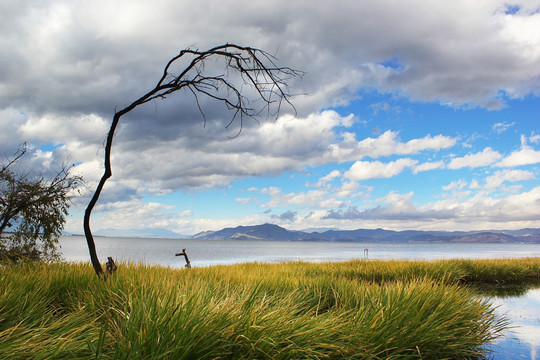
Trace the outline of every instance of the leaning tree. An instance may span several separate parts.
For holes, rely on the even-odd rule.
[[[103,276],[103,270],[97,256],[94,240],[90,227],[90,219],[92,211],[98,200],[106,181],[112,176],[111,161],[111,151],[114,134],[121,117],[138,107],[153,100],[162,99],[181,90],[187,90],[193,94],[195,102],[204,120],[207,121],[199,99],[203,95],[225,105],[232,114],[226,128],[238,121],[240,131],[245,119],[261,116],[278,116],[283,103],[288,104],[295,110],[290,101],[291,95],[288,91],[288,82],[293,78],[302,76],[302,72],[288,67],[277,66],[275,57],[260,49],[229,44],[225,44],[203,51],[192,49],[183,50],[166,64],[162,75],[154,88],[124,108],[115,112],[105,144],[104,172],[86,209],[84,219],[84,230],[90,254],[91,261],[97,275]],[[219,65],[222,72],[216,73],[214,68]]]

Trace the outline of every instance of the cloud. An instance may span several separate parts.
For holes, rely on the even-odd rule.
[[[522,145],[520,151],[515,151],[506,157],[496,164],[496,166],[503,167],[513,167],[533,164],[540,163],[540,151],[536,151],[531,147],[526,144],[526,137],[522,135],[521,139]]]
[[[249,123],[238,141],[229,142],[224,126],[231,117],[221,107],[208,99],[200,98],[208,119],[206,130],[191,94],[182,94],[141,107],[122,120],[115,141],[114,173],[148,182],[149,177],[163,179],[162,186],[173,190],[193,186],[221,186],[240,176],[254,176],[298,169],[301,162],[316,165],[330,161],[355,161],[365,157],[415,154],[425,150],[436,151],[454,146],[457,139],[440,135],[400,142],[395,132],[387,131],[377,138],[337,142],[333,126],[350,126],[353,117],[317,111],[334,104],[343,104],[357,97],[359,87],[395,92],[414,99],[450,101],[454,104],[484,104],[497,98],[500,89],[511,89],[515,96],[535,89],[515,88],[533,74],[540,74],[535,61],[536,37],[518,32],[519,23],[533,24],[534,15],[524,10],[509,17],[501,11],[503,4],[455,3],[451,12],[436,4],[421,4],[431,15],[429,19],[418,14],[415,2],[395,4],[384,1],[373,3],[344,2],[339,5],[321,4],[315,8],[302,3],[289,3],[279,0],[269,1],[262,7],[231,0],[224,8],[202,0],[195,9],[183,0],[159,5],[139,2],[126,9],[123,1],[112,4],[102,1],[73,3],[60,0],[48,0],[36,6],[21,2],[17,7],[5,3],[2,20],[0,92],[11,118],[25,114],[9,124],[9,133],[22,135],[6,140],[14,142],[24,138],[64,145],[77,162],[92,163],[102,145],[114,108],[121,108],[143,94],[154,85],[168,59],[191,43],[202,49],[231,40],[263,48],[277,55],[280,63],[307,71],[302,82],[293,83],[292,92],[310,95],[294,97],[301,121],[286,119],[261,124]],[[144,30],[147,23],[152,23],[152,33]],[[444,44],[456,44],[451,52]],[[359,15],[367,17],[359,24],[357,20]],[[429,40],[419,35],[431,33]],[[376,108],[387,109],[383,102]],[[504,46],[514,41],[516,47]]]
[[[343,175],[347,179],[355,181],[365,180],[375,178],[390,178],[402,172],[405,168],[414,166],[418,161],[407,158],[403,158],[392,162],[384,163],[377,161],[372,162],[366,161],[356,161],[347,172]]]
[[[451,210],[453,217],[461,222],[469,222],[479,224],[487,221],[493,225],[500,223],[518,221],[536,221],[540,220],[540,216],[538,212],[540,209],[540,187],[535,187],[530,190],[516,194],[508,195],[504,197],[490,197],[482,193],[479,193],[467,199],[449,199],[438,201],[430,205],[429,209],[434,211]]]
[[[354,206],[344,209],[328,211],[322,218],[324,220],[330,219],[343,220],[395,220],[399,221],[416,220],[420,220],[425,221],[442,218],[446,218],[450,215],[445,211],[419,211],[410,200],[413,195],[413,191],[406,194],[401,194],[391,191],[384,197],[376,200],[376,202],[384,203],[388,205],[379,205],[371,208],[367,208],[360,210]]]
[[[191,187],[204,187],[223,186],[238,178],[265,175],[275,175],[285,171],[294,171],[302,169],[306,165],[318,165],[329,161],[328,147],[338,136],[333,129],[350,123],[352,116],[341,117],[335,111],[325,111],[318,114],[313,114],[305,118],[285,116],[264,123],[247,125],[240,136],[234,139],[227,139],[227,133],[219,130],[219,125],[210,122],[204,130],[201,124],[178,132],[175,138],[163,138],[161,129],[154,130],[148,129],[147,133],[137,138],[131,123],[126,124],[117,135],[118,142],[113,153],[113,169],[119,178],[137,178],[142,184],[154,179],[159,179],[163,188],[174,190]]]
[[[343,142],[331,145],[330,149],[332,157],[338,161],[346,161],[357,160],[366,157],[376,158],[384,156],[397,155],[405,155],[416,154],[426,150],[437,151],[453,147],[457,141],[455,138],[439,135],[433,137],[430,135],[417,139],[413,139],[407,142],[401,142],[398,138],[398,132],[387,131],[376,138],[366,138],[358,142],[353,135],[346,137]]]
[[[448,185],[442,187],[442,189],[446,191],[458,189],[460,190],[464,188],[468,183],[462,179],[455,181],[453,181]]]
[[[193,215],[193,211],[191,210],[186,210],[181,212],[177,215],[180,217],[192,217]]]
[[[243,198],[236,198],[235,201],[240,204],[243,205],[247,205],[251,203],[257,202],[257,201],[256,197],[247,197]]]
[[[141,107],[123,117],[116,134],[113,151],[113,176],[99,202],[117,205],[137,200],[146,193],[163,193],[194,188],[226,186],[238,178],[274,175],[332,163],[355,162],[340,189],[334,189],[337,196],[358,196],[357,179],[365,178],[356,169],[365,166],[371,176],[390,177],[409,167],[416,173],[445,167],[441,160],[421,163],[409,158],[385,163],[364,161],[389,156],[409,156],[448,149],[456,145],[457,138],[439,134],[401,140],[397,131],[387,131],[376,137],[361,138],[355,125],[360,121],[354,116],[323,110],[358,99],[364,90],[414,101],[431,101],[457,108],[483,107],[489,109],[504,108],[506,100],[540,94],[540,40],[536,4],[523,4],[517,12],[508,12],[505,1],[479,2],[460,0],[453,2],[451,12],[446,4],[413,0],[399,1],[317,3],[271,0],[261,3],[232,0],[224,4],[201,0],[195,6],[189,1],[91,1],[45,0],[37,2],[3,2],[0,6],[0,128],[0,153],[9,155],[24,140],[34,144],[35,162],[44,166],[67,159],[69,155],[92,189],[102,173],[103,143],[113,114],[153,88],[168,60],[189,45],[202,49],[232,41],[261,48],[276,56],[278,65],[291,66],[306,72],[305,77],[290,82],[298,115],[293,119],[285,107],[280,118],[246,122],[240,137],[230,140],[239,128],[224,129],[232,114],[211,99],[199,98],[207,119],[205,124],[191,93],[182,93]],[[538,152],[525,146],[503,159],[495,149],[451,160],[449,168],[493,165],[508,167],[538,163]],[[303,201],[315,200],[320,206],[328,206],[332,196],[305,192]],[[372,112],[399,111],[384,100],[370,108]],[[281,194],[280,204],[293,203],[299,194]],[[197,226],[210,225],[210,219],[201,219]],[[509,124],[503,122],[493,131],[499,131]],[[531,135],[529,142],[537,143],[538,135]],[[247,224],[261,218],[244,218]],[[54,151],[39,148],[53,145]]]
[[[485,187],[488,189],[494,189],[499,187],[505,182],[516,182],[526,180],[532,180],[536,178],[533,173],[529,171],[519,170],[512,170],[506,169],[498,171],[493,175],[486,178],[486,183]]]
[[[493,131],[499,135],[503,133],[511,127],[515,125],[515,122],[510,123],[504,122],[500,122],[493,125],[492,126],[492,131]]]
[[[480,152],[473,154],[469,154],[462,157],[455,158],[451,160],[447,167],[454,170],[466,167],[472,168],[486,166],[491,165],[502,157],[500,153],[494,150],[490,147],[486,147],[482,152]]]
[[[137,198],[133,198],[125,201],[109,202],[105,205],[101,205],[96,208],[93,218],[94,229],[96,230],[112,228],[117,229],[129,229],[136,223],[138,228],[171,228],[175,226],[176,221],[182,217],[190,216],[186,212],[174,213],[175,206],[162,204],[154,202],[146,203]],[[129,213],[129,217],[124,215]]]
[[[373,115],[378,115],[379,112],[386,112],[390,111],[390,104],[387,102],[377,102],[379,103],[375,103],[369,106],[370,109],[372,109]]]
[[[271,196],[271,200],[260,207],[272,207],[298,205],[308,207],[317,207],[320,202],[327,200],[328,192],[321,190],[313,190],[305,192],[295,193],[282,193],[280,188],[275,187],[269,187],[261,190],[261,193]]]
[[[355,197],[361,194],[359,192],[360,187],[359,183],[355,181],[342,181],[342,185],[339,188],[335,189],[335,195],[334,193],[335,198],[342,199],[346,199]],[[367,190],[367,192],[371,191],[372,188],[363,186],[365,187],[362,187]]]
[[[279,215],[273,215],[272,218],[275,218],[280,220],[281,221],[291,222],[295,221],[297,214],[297,212],[289,210]]]
[[[264,6],[231,0],[224,6],[217,6],[209,1],[200,1],[195,8],[187,1],[167,1],[162,3],[87,1],[75,3],[64,0],[44,0],[37,6],[30,2],[2,5],[1,76],[0,95],[6,104],[16,108],[25,107],[38,113],[69,114],[75,113],[107,115],[117,106],[122,106],[145,93],[155,82],[165,62],[179,50],[193,44],[202,49],[229,41],[261,47],[278,56],[283,63],[307,71],[298,93],[311,94],[299,99],[298,106],[302,116],[329,106],[346,103],[357,96],[359,87],[371,87],[383,92],[395,92],[413,99],[449,103],[455,106],[501,107],[500,90],[514,98],[538,92],[539,59],[538,14],[525,8],[514,14],[506,14],[504,1],[483,3],[455,1],[450,12],[446,5],[414,1],[343,2],[339,4],[323,3],[315,7],[305,2],[293,3],[282,0],[267,1]],[[148,24],[152,24],[152,32],[146,31]]]
[[[359,209],[354,206],[345,209],[331,210],[321,214],[321,220],[337,220],[344,224],[355,224],[355,221],[362,220],[364,226],[379,224],[381,228],[386,224],[393,224],[394,228],[410,229],[415,228],[428,228],[434,224],[433,220],[437,220],[437,226],[443,225],[442,229],[451,224],[459,224],[461,228],[475,229],[490,228],[494,229],[503,227],[513,223],[525,223],[532,227],[536,221],[540,220],[540,187],[536,187],[528,191],[497,198],[488,196],[480,193],[468,198],[456,197],[449,198],[418,207],[413,204],[408,196],[394,193],[389,193],[395,202],[388,201],[386,205],[380,205],[369,208]]]
[[[416,174],[420,172],[438,169],[442,169],[445,168],[445,163],[442,161],[437,161],[435,162],[428,162],[420,164],[414,167],[413,173],[414,172]]]

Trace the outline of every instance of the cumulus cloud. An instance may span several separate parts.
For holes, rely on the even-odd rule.
[[[306,192],[294,193],[282,193],[280,188],[274,187],[261,189],[261,193],[271,196],[271,200],[261,206],[266,207],[289,206],[293,205],[310,206],[316,207],[319,203],[327,198],[328,194],[326,191],[320,190],[314,190]]]
[[[522,145],[520,150],[513,152],[495,165],[502,167],[513,167],[533,164],[540,163],[540,151],[536,151],[531,147],[527,145],[525,136],[522,136],[521,139]]]
[[[333,170],[328,174],[320,178],[318,182],[315,185],[319,187],[322,187],[326,185],[333,180],[341,176],[341,172],[337,170]]]
[[[533,173],[529,171],[519,170],[514,170],[507,169],[501,170],[496,172],[492,175],[486,178],[486,189],[494,189],[499,187],[505,182],[516,182],[526,180],[531,180],[536,178]]]
[[[458,189],[460,190],[464,188],[468,183],[464,180],[462,179],[460,179],[456,181],[453,181],[449,184],[445,186],[442,187],[442,189],[446,191]]]
[[[321,215],[321,220],[336,220],[344,224],[358,224],[358,220],[362,220],[362,224],[376,225],[393,224],[395,228],[411,229],[412,227],[423,228],[428,228],[433,225],[433,220],[437,220],[437,225],[459,224],[463,228],[469,229],[496,228],[500,228],[513,223],[526,223],[533,227],[536,221],[540,220],[540,187],[535,187],[529,191],[500,197],[491,197],[481,193],[467,198],[457,197],[449,198],[421,206],[415,206],[407,196],[393,193],[388,194],[394,197],[396,202],[379,205],[373,207],[360,209],[354,206],[345,209],[331,210]]]
[[[426,162],[415,166],[413,172],[416,174],[420,172],[438,169],[442,169],[445,167],[445,163],[441,160],[442,161],[430,162]]]
[[[363,140],[352,127],[360,121],[353,115],[343,116],[325,109],[357,99],[362,88],[417,101],[432,101],[458,108],[480,107],[495,109],[505,106],[506,99],[540,93],[540,36],[537,4],[524,4],[515,12],[507,13],[505,1],[479,2],[460,0],[452,2],[451,12],[446,4],[416,0],[367,2],[361,1],[311,3],[272,0],[261,3],[232,0],[224,4],[201,0],[195,6],[189,1],[90,1],[46,0],[37,2],[3,2],[0,6],[0,128],[0,152],[8,155],[24,141],[34,143],[35,160],[44,166],[67,159],[68,153],[92,189],[101,174],[104,142],[112,114],[153,88],[167,61],[188,45],[204,49],[229,41],[261,48],[277,56],[277,63],[306,71],[306,76],[291,83],[297,112],[297,118],[289,116],[293,109],[283,109],[282,118],[247,122],[240,137],[230,141],[239,128],[224,129],[232,115],[210,99],[200,98],[207,120],[205,124],[191,94],[183,93],[143,106],[122,119],[115,138],[112,163],[114,176],[100,200],[118,205],[139,199],[145,193],[167,192],[198,187],[222,187],[241,177],[269,175],[332,163],[355,162],[343,177],[342,187],[335,191],[344,197],[358,193],[357,181],[368,178],[394,176],[409,167],[416,173],[446,167],[442,161],[420,162],[409,158],[384,163],[364,161],[393,155],[408,156],[452,148],[458,140],[453,136],[429,135],[402,141],[394,130]],[[509,167],[540,162],[538,152],[526,146],[504,158],[492,148],[449,161],[448,169],[492,165]],[[303,200],[329,205],[333,199],[326,195],[306,192]],[[371,106],[372,112],[400,112],[385,101]],[[288,193],[275,197],[279,204],[301,203]],[[511,123],[501,122],[493,131],[505,130]],[[532,134],[529,141],[536,144],[539,136]],[[243,218],[246,224],[261,218]],[[39,150],[43,144],[55,150]]]
[[[415,207],[411,200],[413,193],[401,194],[392,191],[385,196],[374,201],[384,204],[369,208],[359,209],[355,206],[350,207],[345,209],[333,210],[328,211],[322,218],[324,220],[332,219],[341,220],[395,220],[399,221],[418,220],[427,221],[440,218],[446,218],[450,215],[445,211],[421,211]]]
[[[486,147],[483,151],[478,153],[465,155],[464,157],[453,158],[450,162],[447,167],[454,170],[466,167],[472,168],[486,166],[491,165],[502,157],[500,153],[492,149],[491,147]]]
[[[234,200],[238,203],[242,205],[246,205],[257,201],[256,197],[246,197],[242,198],[237,198]]]
[[[372,162],[366,161],[356,161],[344,175],[345,178],[355,181],[364,180],[375,178],[390,178],[402,172],[406,168],[415,166],[418,161],[408,158],[402,158],[392,162],[384,163],[377,161]]]
[[[224,184],[239,175],[274,173],[298,168],[294,158],[307,162],[330,157],[335,161],[355,161],[367,156],[376,158],[393,154],[413,154],[426,150],[436,151],[454,146],[456,139],[440,135],[400,142],[395,132],[386,132],[379,137],[336,144],[331,128],[340,122],[347,127],[353,118],[317,114],[318,109],[356,99],[359,87],[366,86],[385,91],[395,91],[415,99],[438,100],[459,104],[483,105],[498,99],[499,90],[504,89],[516,96],[536,89],[522,86],[532,74],[539,74],[536,37],[519,32],[525,26],[533,26],[536,15],[523,9],[510,16],[504,13],[504,3],[477,4],[464,1],[454,3],[452,12],[436,4],[421,4],[431,17],[419,16],[415,2],[387,3],[346,2],[339,5],[321,4],[315,8],[305,3],[286,3],[281,0],[269,1],[262,7],[231,0],[225,8],[202,1],[195,7],[184,1],[164,3],[160,5],[138,2],[126,8],[124,2],[108,3],[103,1],[74,3],[62,0],[48,0],[36,6],[24,2],[18,5],[4,4],[0,62],[0,95],[7,106],[0,111],[12,111],[11,118],[22,112],[10,133],[44,142],[63,143],[73,153],[75,161],[92,162],[104,139],[112,113],[144,93],[153,86],[165,62],[180,49],[193,44],[203,48],[230,41],[261,47],[277,55],[280,63],[307,71],[303,81],[293,84],[294,92],[310,94],[294,98],[301,118],[306,122],[280,121],[266,125],[246,124],[248,128],[255,127],[254,135],[245,133],[233,145],[226,143],[228,134],[222,129],[228,118],[219,106],[206,99],[201,100],[210,121],[204,131],[200,114],[191,96],[178,96],[143,107],[126,117],[116,140],[116,164],[122,165],[122,176],[135,176],[146,182],[148,175],[164,179],[164,187],[200,186],[206,177],[208,186]],[[216,152],[263,152],[271,148],[272,157],[248,156],[237,162],[254,164],[250,169],[234,164],[234,160]],[[206,154],[225,167],[210,164],[211,160],[185,166],[171,160],[199,158]],[[152,167],[150,163],[171,164],[171,168],[160,170]],[[330,145],[331,154],[321,158],[322,148]],[[319,145],[309,139],[314,133],[319,133]],[[450,49],[443,45],[450,42],[460,47]],[[152,33],[143,29],[152,22]],[[383,102],[376,109],[387,109]],[[429,40],[420,34],[431,33]],[[366,17],[359,24],[357,16]],[[387,63],[392,58],[398,66]]]
[[[166,205],[154,202],[146,203],[137,198],[133,198],[125,201],[109,202],[105,205],[101,205],[97,208],[93,221],[96,230],[112,228],[121,229],[129,229],[134,223],[138,224],[138,228],[171,228],[180,217],[185,217],[186,213],[175,214],[170,212],[176,208],[171,205]]]
[[[395,154],[400,155],[418,154],[420,152],[428,150],[433,151],[450,148],[455,145],[457,140],[454,138],[441,135],[434,136],[428,135],[422,138],[417,139],[413,139],[407,142],[401,142],[398,137],[398,133],[390,130],[385,132],[376,138],[367,138],[360,141],[356,140],[353,134],[345,138],[344,141],[330,146],[332,157],[340,161],[346,161],[357,160],[366,157],[376,158]]]

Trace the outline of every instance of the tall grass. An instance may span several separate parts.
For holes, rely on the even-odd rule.
[[[88,264],[22,264],[2,267],[0,275],[0,358],[5,359],[250,359],[361,359],[468,358],[482,356],[484,344],[499,336],[506,323],[497,317],[489,303],[459,283],[528,281],[540,278],[540,259],[504,260],[415,262],[397,261],[354,261],[342,263],[323,263],[245,264],[181,270],[135,264],[121,264],[119,271],[106,282],[97,279]]]

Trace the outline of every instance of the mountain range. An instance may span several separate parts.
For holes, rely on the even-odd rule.
[[[293,241],[375,242],[441,242],[464,243],[540,243],[540,228],[532,228],[517,230],[475,231],[464,232],[460,231],[451,232],[445,231],[417,231],[413,230],[401,231],[378,229],[339,230],[313,231],[291,231],[274,224],[263,224],[254,226],[240,226],[233,228],[227,228],[217,231],[205,231],[192,236],[193,239],[234,240],[259,240],[274,241],[278,240]]]

